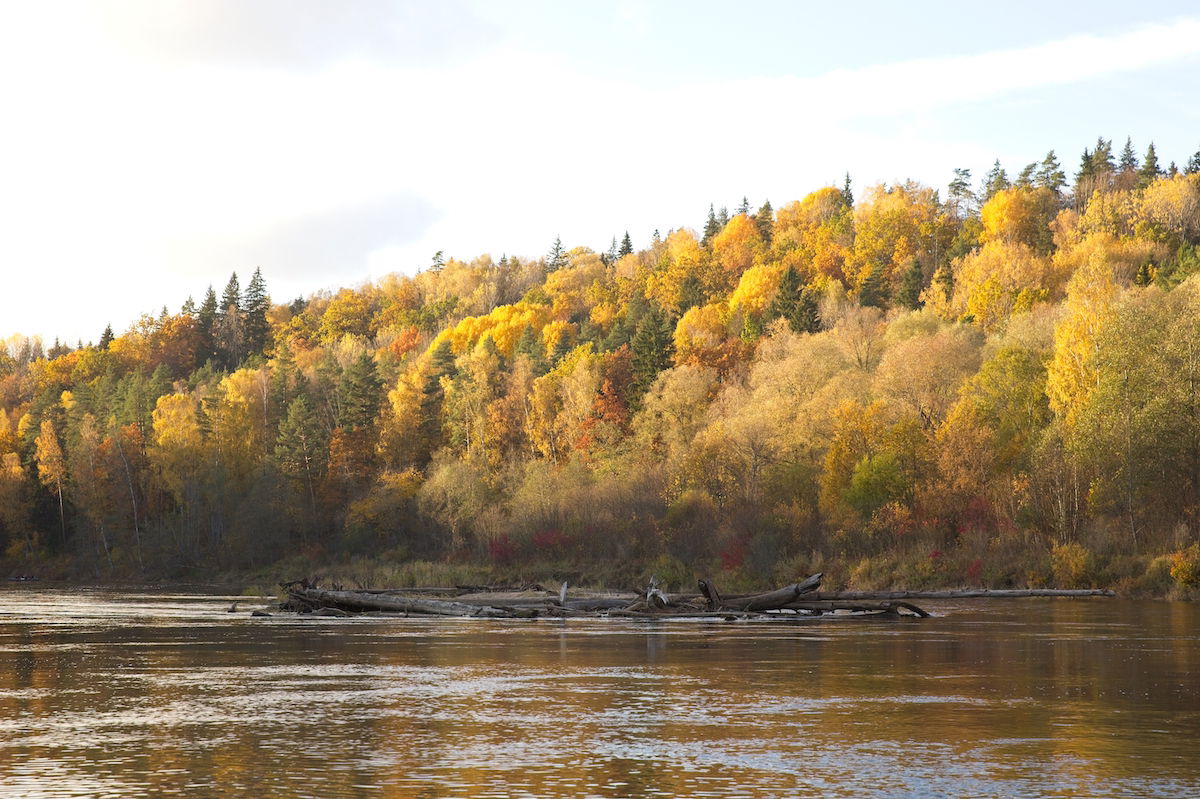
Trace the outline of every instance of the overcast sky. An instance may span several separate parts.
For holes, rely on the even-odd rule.
[[[108,322],[120,333],[142,313],[179,305],[260,266],[275,301],[425,267],[436,250],[466,260],[483,253],[542,256],[554,240],[601,250],[627,230],[641,248],[655,229],[702,225],[708,205],[783,204],[851,173],[856,187],[911,178],[942,188],[959,166],[981,176],[996,157],[1013,173],[1054,147],[1070,174],[1099,134],[1120,146],[1129,135],[1140,153],[1153,138],[1161,160],[1183,162],[1200,147],[1200,9],[1192,2],[993,3],[983,12],[966,3],[829,2],[513,2],[342,0],[0,0],[0,337],[16,332],[94,341]]]

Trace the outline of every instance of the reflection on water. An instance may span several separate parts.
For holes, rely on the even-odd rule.
[[[225,612],[231,598],[172,595],[6,591],[0,604],[0,794],[36,797],[172,795],[359,797],[777,797],[1183,797],[1200,795],[1200,614],[1193,605],[1109,600],[1016,600],[943,605],[927,620],[815,620],[792,626],[579,621],[257,618]]]

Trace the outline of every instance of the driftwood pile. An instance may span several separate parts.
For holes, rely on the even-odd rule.
[[[326,590],[306,580],[280,584],[287,594],[281,610],[325,616],[372,615],[423,615],[496,618],[540,618],[613,617],[657,619],[792,620],[840,612],[844,614],[925,617],[930,614],[901,598],[842,597],[817,593],[823,575],[819,573],[791,585],[761,594],[722,596],[711,579],[699,580],[700,595],[666,594],[653,578],[646,590],[638,593],[569,595],[565,582],[556,594],[537,586],[501,589],[468,585],[451,589],[343,590],[337,587]]]

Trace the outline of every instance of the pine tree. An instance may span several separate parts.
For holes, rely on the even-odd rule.
[[[555,365],[573,349],[573,348],[568,330],[564,328],[560,331],[552,349],[549,359],[551,365]]]
[[[981,204],[985,204],[996,194],[1000,191],[1011,188],[1011,184],[1006,172],[998,159],[995,159],[993,166],[985,176],[980,199]]]
[[[774,219],[773,208],[769,200],[766,200],[756,213],[754,219],[759,231],[760,236],[765,245],[770,246],[772,242]]]
[[[747,196],[744,196],[741,205],[738,207],[737,212],[739,214],[743,214],[749,216],[750,212],[750,207]]]
[[[1033,187],[1038,163],[1033,161],[1025,166],[1018,175],[1014,182],[1014,187],[1024,189],[1029,189]]]
[[[262,354],[267,348],[270,327],[267,317],[270,302],[260,268],[256,268],[245,292],[243,301],[244,315],[244,331],[246,354]]]
[[[103,350],[108,350],[114,339],[114,337],[111,324],[107,324],[99,340],[98,349]]]
[[[611,241],[609,249],[602,256],[602,261],[607,265],[614,264],[618,257],[618,243],[616,237],[614,236]]]
[[[548,255],[546,261],[546,268],[548,272],[552,272],[562,268],[567,264],[566,254],[562,246],[561,238],[557,236]]]
[[[717,213],[717,220],[719,227],[723,230],[729,222],[730,217],[726,207],[723,206]]]
[[[634,251],[629,232],[627,230],[622,239],[618,253],[618,257],[623,257],[628,255],[632,255]]]
[[[314,484],[324,470],[324,457],[328,451],[317,415],[307,397],[299,395],[287,405],[286,415],[279,424],[274,454],[276,463],[281,471],[292,478],[304,481],[310,501],[310,510],[315,514],[316,508]]]
[[[193,298],[190,294],[181,307],[180,314],[184,316],[195,318],[197,313],[197,309]]]
[[[1116,170],[1116,164],[1113,158],[1111,140],[1106,140],[1101,137],[1097,140],[1096,148],[1092,155],[1092,161],[1096,175],[1105,174],[1113,174]]]
[[[974,196],[972,190],[972,183],[971,170],[966,168],[954,168],[954,178],[948,185],[948,196],[954,214],[959,218],[964,218],[973,212]]]
[[[716,216],[713,205],[710,202],[710,207],[705,225],[703,231],[702,244],[706,245],[710,243],[711,239],[720,232],[721,228]]]
[[[854,196],[851,187],[851,178],[848,171],[845,174],[844,183],[841,192],[841,200],[843,205],[848,208],[854,208]]]
[[[1059,194],[1066,185],[1066,177],[1056,157],[1054,150],[1050,150],[1042,161],[1036,177],[1036,182],[1038,186],[1050,189]]]
[[[437,273],[441,272],[444,268],[445,264],[444,259],[444,251],[440,250],[433,255],[430,267],[430,271]]]

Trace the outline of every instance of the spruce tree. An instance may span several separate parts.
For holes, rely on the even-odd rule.
[[[197,343],[196,364],[198,368],[216,357],[215,338],[215,328],[218,310],[217,298],[211,284],[207,290],[203,301],[197,314],[198,339]]]
[[[728,223],[730,218],[727,208],[723,206],[717,213],[717,220],[719,227],[723,230]]]
[[[877,265],[868,272],[859,288],[859,301],[861,305],[885,308],[887,297],[887,287],[883,268]]]
[[[923,286],[923,272],[919,259],[913,258],[904,273],[896,297],[897,303],[911,309],[916,309],[922,306],[920,296]]]
[[[316,513],[315,483],[323,472],[328,448],[318,417],[307,397],[299,395],[288,404],[284,418],[280,421],[274,450],[275,462],[282,473],[304,482],[309,499],[310,511]]]
[[[1132,145],[1131,137],[1127,137],[1127,140],[1122,150],[1118,163],[1118,170],[1122,173],[1131,173],[1137,171],[1139,164]]]
[[[267,348],[270,326],[266,316],[270,303],[260,269],[256,268],[243,298],[245,347],[247,354],[262,354]]]
[[[98,349],[103,350],[108,350],[114,338],[111,324],[107,324],[99,340]]]
[[[1152,141],[1149,145],[1144,158],[1142,166],[1138,173],[1139,179],[1139,186],[1143,187],[1149,184],[1163,175],[1163,172],[1159,166],[1154,143]]]
[[[703,231],[702,244],[707,245],[715,235],[719,233],[721,228],[719,224],[712,204],[710,202],[710,207],[705,225]]]
[[[1192,155],[1187,163],[1184,172],[1189,175],[1200,173],[1200,150],[1196,150],[1198,151]]]
[[[555,365],[573,349],[568,330],[565,328],[560,331],[558,336],[555,341],[549,360],[551,365]]]
[[[788,266],[781,276],[773,302],[768,311],[768,318],[773,319],[784,317],[790,324],[800,301],[801,289],[801,283],[799,274],[793,266]],[[791,328],[796,332],[802,332],[793,326]]]
[[[765,245],[770,246],[772,242],[774,219],[773,208],[769,200],[766,200],[756,213],[754,219],[761,238]]]
[[[214,330],[218,363],[224,370],[231,371],[240,365],[245,356],[244,322],[241,305],[241,294],[236,272],[231,277],[223,293]]]
[[[844,183],[841,192],[841,200],[843,205],[848,208],[854,208],[854,198],[851,186],[851,178],[848,171],[845,174]]]
[[[656,307],[652,307],[641,319],[631,342],[633,379],[633,396],[638,399],[645,394],[660,372],[670,365],[673,351],[672,330],[668,321]]]
[[[225,288],[221,298],[220,313],[239,313],[242,311],[241,302],[241,293],[239,281],[236,272],[233,272]]]
[[[546,261],[546,268],[548,272],[552,272],[562,268],[567,264],[566,254],[562,246],[561,238],[557,236],[548,255]]]
[[[374,359],[369,353],[363,353],[350,364],[343,372],[339,387],[341,415],[340,419],[341,427],[351,430],[366,429],[372,426],[379,410],[382,385]]]
[[[628,255],[632,255],[634,251],[629,232],[627,230],[622,239],[618,253],[618,257],[623,257]]]
[[[527,357],[530,361],[533,373],[539,376],[545,374],[549,367],[546,362],[544,348],[537,334],[531,325],[526,324],[516,346],[516,353]]]
[[[739,214],[743,214],[749,216],[750,212],[750,207],[747,196],[744,196],[741,205],[738,207],[737,212]]]
[[[190,294],[181,307],[180,314],[184,316],[195,318],[197,313],[197,309],[193,298]]]

